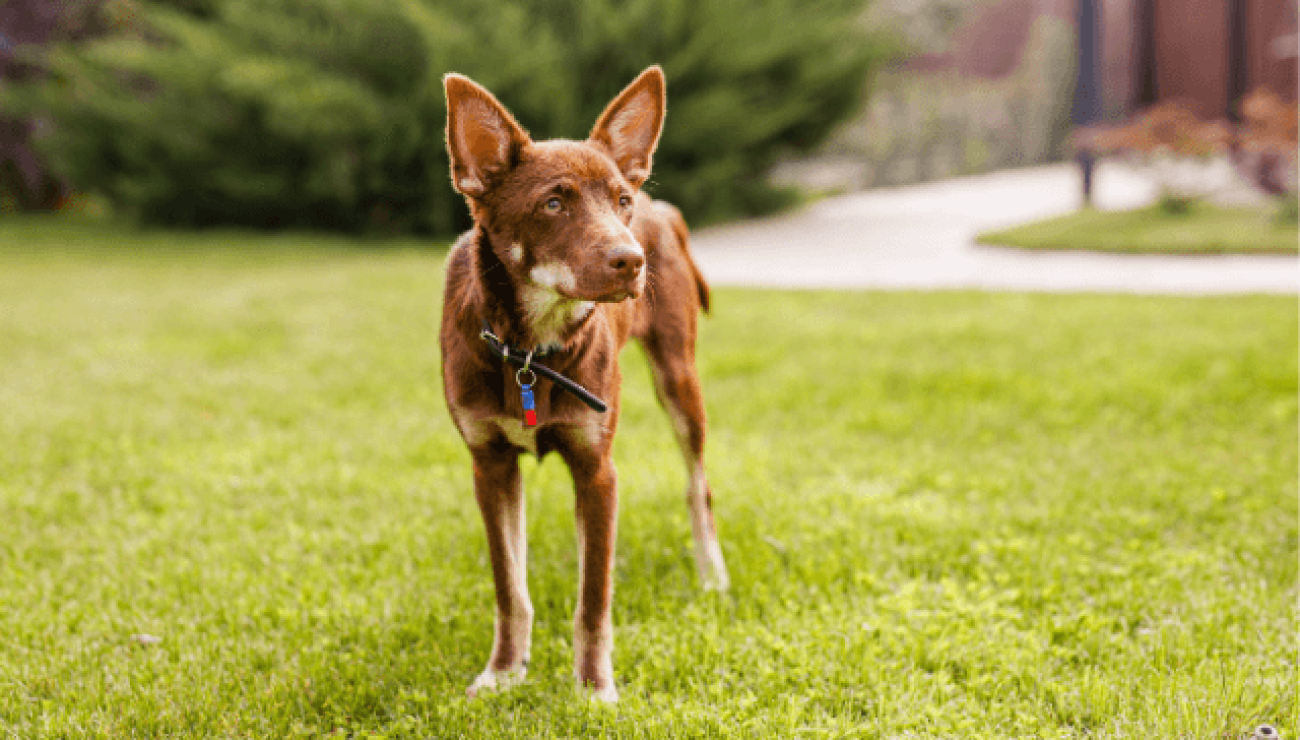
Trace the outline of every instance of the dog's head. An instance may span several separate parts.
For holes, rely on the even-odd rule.
[[[608,105],[586,141],[555,140],[535,142],[488,91],[462,75],[450,74],[444,78],[448,109],[447,138],[454,187],[466,197],[476,221],[488,231],[494,251],[517,284],[552,291],[569,300],[613,302],[640,295],[646,284],[645,253],[630,229],[638,190],[649,175],[665,112],[665,82],[658,66],[647,69]]]

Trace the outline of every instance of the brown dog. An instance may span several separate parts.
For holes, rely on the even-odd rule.
[[[496,592],[495,641],[485,671],[470,685],[469,694],[515,684],[524,676],[529,655],[533,611],[527,587],[524,497],[518,465],[519,454],[558,452],[570,468],[575,486],[580,575],[574,639],[576,679],[604,701],[618,699],[613,679],[611,605],[617,494],[611,446],[619,415],[619,352],[631,336],[640,340],[650,360],[660,401],[670,414],[688,469],[687,499],[692,520],[697,567],[705,587],[726,589],[728,576],[716,535],[703,463],[705,413],[694,358],[697,312],[708,307],[709,292],[688,250],[688,231],[679,211],[638,191],[649,175],[665,112],[665,84],[661,69],[647,69],[606,108],[586,141],[554,140],[535,143],[489,92],[461,75],[446,75],[447,135],[454,187],[466,197],[476,226],[460,238],[449,255],[441,336],[444,388],[450,412],[472,455],[475,491],[485,524]],[[544,376],[538,362],[608,402],[607,412]],[[530,386],[536,409],[525,409],[524,386]]]

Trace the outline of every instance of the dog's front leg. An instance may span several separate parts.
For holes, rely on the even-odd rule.
[[[473,457],[475,493],[485,524],[496,593],[495,637],[491,655],[485,668],[468,690],[470,697],[485,691],[508,688],[524,680],[529,656],[533,611],[527,587],[526,566],[527,555],[525,502],[517,455],[514,450],[484,449],[471,450]]]
[[[576,514],[579,555],[579,592],[574,624],[575,671],[579,685],[593,692],[595,698],[608,702],[616,702],[618,695],[613,678],[612,660],[613,634],[611,612],[617,503],[616,471],[608,450],[597,452],[578,449],[563,452],[575,482]]]

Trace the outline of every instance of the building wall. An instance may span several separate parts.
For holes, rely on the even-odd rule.
[[[1103,0],[1101,4],[1102,21],[1102,82],[1104,113],[1105,118],[1113,120],[1123,118],[1129,111],[1136,82],[1135,67],[1135,27],[1134,20],[1137,8],[1134,0]]]
[[[1160,100],[1178,100],[1188,103],[1197,114],[1206,119],[1226,118],[1228,113],[1228,0],[1108,0],[1109,6],[1129,5],[1126,13],[1114,13],[1121,17],[1135,18],[1136,3],[1154,1],[1157,93]],[[1247,91],[1263,85],[1290,102],[1296,100],[1297,68],[1295,52],[1297,19],[1295,0],[1245,0],[1245,14]],[[1126,51],[1113,45],[1104,52],[1108,60],[1122,56]]]
[[[1183,101],[1202,117],[1215,120],[1228,114],[1228,0],[1101,0],[1104,115],[1114,121],[1134,113],[1140,61],[1135,50],[1139,41],[1137,23],[1141,6],[1150,3],[1154,9],[1157,98]],[[907,66],[913,72],[950,71],[970,78],[1001,79],[1010,74],[1020,62],[1033,20],[1047,15],[1075,23],[1077,0],[995,0],[976,10],[954,35],[946,51],[915,57]],[[1297,13],[1296,0],[1245,0],[1246,20],[1247,90],[1264,85],[1288,100],[1296,100],[1297,79],[1296,48]]]
[[[1183,101],[1201,118],[1220,118],[1226,116],[1228,75],[1227,54],[1227,0],[1157,0],[1155,18],[1156,27],[1157,87],[1159,99]]]
[[[1288,101],[1295,101],[1297,96],[1297,5],[1295,0],[1247,0],[1247,65],[1248,89],[1258,86],[1266,86]]]

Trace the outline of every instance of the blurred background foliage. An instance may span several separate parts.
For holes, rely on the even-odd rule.
[[[450,235],[468,224],[461,198],[451,190],[444,144],[445,106],[440,77],[449,70],[465,73],[494,91],[536,138],[583,138],[606,103],[647,65],[662,63],[669,80],[669,117],[648,191],[678,204],[695,224],[772,211],[797,197],[796,191],[775,186],[765,175],[778,159],[811,151],[859,107],[872,73],[899,50],[891,34],[862,23],[862,0],[446,0],[153,0],[106,0],[96,6],[104,32],[92,39],[19,49],[19,56],[43,74],[0,87],[0,112],[42,122],[32,144],[57,176],[147,224],[187,227],[226,225]]]
[[[798,185],[817,191],[843,191],[898,185],[1063,160],[1070,155],[1070,105],[1074,87],[1076,43],[1069,5],[1051,0],[919,0],[909,3],[883,3],[871,6],[864,19],[867,28],[897,29],[910,53],[902,63],[891,65],[873,80],[871,99],[810,155],[783,161],[775,173],[774,182]]]

